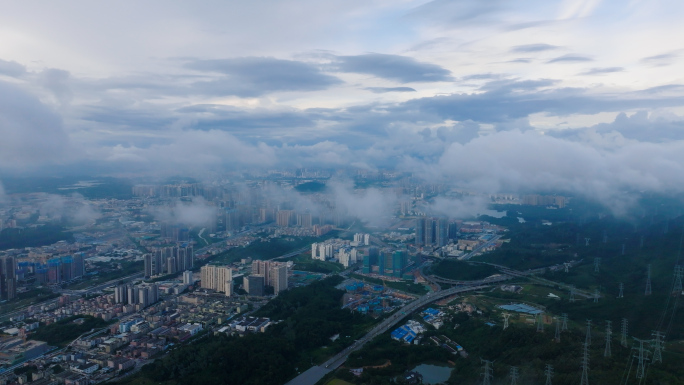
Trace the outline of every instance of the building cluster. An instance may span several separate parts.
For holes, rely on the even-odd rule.
[[[144,271],[145,277],[160,276],[170,274],[175,274],[182,271],[191,270],[194,266],[194,254],[193,247],[187,244],[183,244],[178,246],[158,248],[151,253],[144,256]]]
[[[389,313],[403,306],[407,303],[415,299],[415,297],[404,294],[400,292],[389,289],[382,285],[372,285],[357,281],[345,285],[346,292],[343,297],[343,308],[377,317],[385,313]]]
[[[439,329],[443,324],[443,319],[444,313],[438,310],[431,308],[429,308],[420,313],[423,317],[423,321],[431,325],[436,329]]]
[[[243,285],[244,289],[249,295],[258,296],[263,296],[265,293],[265,286],[273,287],[273,291],[276,295],[283,291],[288,289],[289,282],[288,278],[289,270],[289,264],[286,262],[282,262],[256,260],[252,262],[251,275],[243,277]]]
[[[567,198],[563,196],[551,195],[546,195],[530,194],[522,196],[522,204],[526,205],[537,206],[553,206],[559,208],[565,208]]]
[[[409,320],[406,324],[399,327],[391,332],[391,338],[398,341],[402,341],[408,344],[412,343],[417,344],[420,342],[419,335],[425,332],[425,327],[421,323],[414,320]]]
[[[362,260],[365,247],[370,245],[370,234],[358,233],[354,235],[353,241],[338,239],[332,239],[317,243],[311,244],[311,255],[313,259],[324,261],[329,260],[335,260],[343,265],[345,268],[354,265]]]
[[[380,249],[376,247],[369,247],[366,254],[363,258],[363,263],[362,272],[365,274],[374,274],[382,276],[400,278],[411,278],[414,276],[409,272],[410,263],[407,249],[398,250],[394,250],[390,248],[386,248]]]
[[[441,247],[447,244],[449,237],[449,221],[445,218],[439,218],[421,217],[416,219],[415,230],[415,243],[416,247],[431,246]]]
[[[159,286],[155,283],[148,283],[150,284],[130,285],[119,285],[114,288],[114,303],[119,304],[124,304],[130,306],[135,306],[136,311],[143,309],[155,303],[159,300]]]
[[[228,296],[232,295],[234,286],[233,282],[232,269],[228,266],[220,266],[211,264],[209,265],[202,266],[201,271],[201,288],[224,293]]]

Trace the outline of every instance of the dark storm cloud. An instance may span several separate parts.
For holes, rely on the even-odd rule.
[[[409,57],[397,55],[381,54],[372,53],[363,55],[351,56],[336,56],[334,62],[330,65],[334,71],[366,74],[403,83],[416,82],[430,82],[449,81],[453,80],[450,71],[432,63],[421,62]]]
[[[0,75],[4,75],[12,77],[18,77],[27,72],[24,66],[16,62],[12,61],[7,61],[0,59]]]
[[[234,95],[244,97],[254,97],[273,92],[286,91],[313,91],[326,89],[331,86],[342,83],[338,78],[323,73],[315,67],[303,62],[263,57],[244,57],[239,58],[212,60],[194,60],[185,64],[186,68],[201,72],[224,75],[217,79],[198,82],[194,83],[191,88],[198,93],[214,95]]]
[[[551,45],[549,44],[539,43],[537,44],[519,45],[511,48],[511,52],[518,53],[522,53],[539,52],[553,50],[560,48],[557,46]]]
[[[621,67],[605,67],[603,68],[593,68],[583,72],[579,74],[582,75],[600,75],[619,72],[623,72],[625,68]]]
[[[581,62],[594,61],[591,58],[584,56],[573,54],[568,54],[558,57],[554,58],[546,62],[547,63],[571,62]]]
[[[379,93],[400,92],[415,92],[417,91],[413,88],[409,87],[368,87],[363,89],[370,91],[374,93]]]

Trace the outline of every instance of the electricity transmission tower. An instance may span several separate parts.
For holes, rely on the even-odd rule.
[[[552,381],[551,379],[553,375],[553,366],[549,364],[546,364],[545,370],[546,380],[545,385],[552,385]]]
[[[562,313],[561,318],[562,318],[562,322],[561,329],[563,331],[567,331],[568,329],[567,320],[568,318],[567,313]]]
[[[611,357],[612,353],[611,350],[612,328],[612,322],[610,321],[606,321],[606,327],[605,342],[604,357]]]
[[[655,330],[652,334],[654,338],[653,346],[653,355],[652,362],[654,363],[658,362],[662,363],[662,352],[663,348],[662,344],[664,337],[664,333]]]
[[[591,238],[585,238],[585,246],[589,246],[589,242]]]
[[[589,345],[585,342],[583,345],[582,367],[581,384],[582,385],[588,385],[589,383],[588,379],[589,363]]]
[[[675,276],[675,281],[673,289],[674,294],[675,293],[681,293],[683,289],[682,288],[682,274],[684,269],[683,269],[681,265],[676,265],[675,268],[674,272]]]
[[[555,319],[556,320],[555,325],[556,323],[555,334],[555,339],[556,343],[560,343],[560,320],[557,316]]]
[[[491,368],[492,362],[493,361],[483,360],[481,358],[481,362],[485,365],[483,369],[483,385],[491,385],[491,381],[493,377],[493,368]]]
[[[517,385],[517,382],[519,374],[519,370],[517,367],[513,366],[510,369],[509,373],[510,381],[510,385]]]
[[[599,288],[595,289],[593,296],[593,301],[594,303],[598,303],[600,297]]]
[[[599,273],[600,268],[601,258],[599,257],[595,258],[594,259],[594,271],[595,273]]]
[[[504,330],[508,328],[509,324],[510,313],[503,313],[504,320],[504,324],[503,328]]]
[[[621,344],[623,347],[627,347],[628,322],[627,318],[623,318],[621,324]]]
[[[644,343],[648,341],[639,339],[634,339],[639,343],[638,354],[638,365],[637,369],[636,378],[643,379],[645,376],[645,363],[648,359],[647,355],[650,352],[644,349]]]
[[[624,296],[624,285],[625,284],[621,283],[619,285],[619,293],[618,298],[623,298]]]
[[[587,320],[587,327],[585,340],[585,344],[590,345],[591,345],[591,325],[592,321],[591,320]]]
[[[648,264],[647,267],[647,278],[645,291],[645,295],[647,296],[652,294],[651,281],[651,264]]]

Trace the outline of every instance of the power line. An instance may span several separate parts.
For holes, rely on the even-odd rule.
[[[624,285],[625,284],[621,283],[619,285],[619,294],[617,298],[623,298],[624,296]]]
[[[595,259],[594,257],[594,271],[595,273],[599,273],[601,261],[601,259],[600,257],[596,257]]]

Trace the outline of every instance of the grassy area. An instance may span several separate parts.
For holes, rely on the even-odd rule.
[[[30,338],[34,340],[44,341],[53,346],[63,347],[84,333],[97,328],[101,328],[109,324],[101,319],[86,315],[78,315],[63,319],[49,325],[41,326],[31,334]],[[82,322],[73,322],[77,320],[82,320]]]
[[[326,385],[355,385],[353,384],[348,382],[340,379],[333,379],[326,383]]]
[[[447,279],[458,280],[475,280],[482,279],[497,273],[497,271],[494,267],[486,265],[454,260],[443,260],[430,267],[430,273]]]
[[[36,303],[59,297],[59,295],[46,288],[42,288],[38,289],[36,288],[23,293],[18,294],[14,300],[0,304],[0,314],[5,314],[23,307],[29,306]]]
[[[402,291],[413,294],[422,295],[426,294],[429,290],[425,285],[419,284],[409,281],[384,281],[380,279],[376,278],[368,277],[357,274],[350,274],[350,276],[354,278],[362,281],[380,285],[384,285],[390,288],[397,290]]]
[[[272,239],[268,242],[254,242],[245,247],[236,247],[219,254],[211,258],[211,262],[228,263],[232,263],[238,261],[243,258],[249,258],[262,260],[275,258],[305,247],[315,242],[320,242],[333,237],[337,236],[337,232],[333,231],[322,237],[284,237]]]
[[[317,260],[312,259],[309,253],[306,253],[282,260],[284,261],[291,260],[295,262],[294,270],[304,271],[327,274],[336,273],[340,272],[344,270],[344,266],[338,263],[325,261]]]
[[[78,290],[88,288],[88,287],[104,283],[118,278],[122,278],[139,272],[143,272],[144,266],[144,261],[125,261],[120,264],[122,264],[122,269],[118,269],[101,274],[85,276],[82,281],[66,286],[67,289]]]

